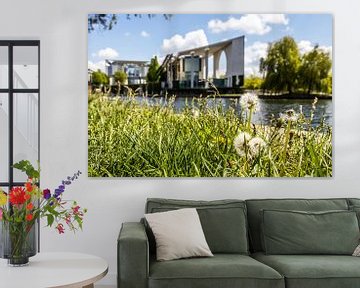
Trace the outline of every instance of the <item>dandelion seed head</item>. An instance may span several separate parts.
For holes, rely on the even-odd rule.
[[[197,109],[192,109],[192,111],[191,111],[194,117],[196,118],[200,116],[200,111]]]
[[[318,101],[318,99],[319,98],[315,97],[313,102],[312,103],[312,109],[315,110],[316,109],[316,105]]]
[[[256,94],[252,93],[245,93],[245,94],[241,96],[240,100],[240,104],[243,109],[252,109],[254,113],[258,108],[258,97]]]
[[[295,112],[294,109],[290,109],[284,112],[285,113],[280,113],[280,119],[287,122],[294,122],[298,121],[300,114]]]
[[[239,156],[245,156],[246,154],[246,147],[251,139],[251,135],[246,132],[240,132],[236,138],[235,136],[234,143],[234,147]]]
[[[251,139],[248,144],[249,146],[249,150],[252,157],[259,155],[259,154],[267,145],[265,141],[261,138],[259,137],[255,137]]]

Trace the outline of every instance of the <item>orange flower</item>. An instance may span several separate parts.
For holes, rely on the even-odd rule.
[[[31,203],[29,203],[28,205],[27,203],[26,209],[29,210],[33,209],[34,207],[35,206]]]
[[[27,200],[29,200],[31,197],[31,195],[27,193],[24,195],[24,199]]]
[[[28,214],[27,216],[26,214],[26,219],[27,221],[31,221],[33,219],[33,215],[32,214]]]

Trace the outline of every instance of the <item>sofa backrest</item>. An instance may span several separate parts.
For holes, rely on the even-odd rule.
[[[225,200],[205,201],[183,200],[151,198],[147,200],[145,212],[148,213],[153,213],[162,212],[184,208],[195,208],[197,209],[205,237],[210,248],[213,253],[226,253],[249,254],[249,249],[247,227],[247,215],[245,201],[241,200]],[[151,248],[151,252],[154,252],[154,238],[150,229],[147,226],[147,231]]]
[[[250,247],[251,251],[254,252],[262,251],[261,238],[261,215],[260,211],[266,209],[292,210],[303,211],[320,211],[343,210],[348,210],[348,199],[254,199],[252,200],[246,200],[246,204],[247,208],[249,229]]]

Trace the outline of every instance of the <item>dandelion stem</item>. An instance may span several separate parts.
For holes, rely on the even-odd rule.
[[[285,163],[287,151],[288,144],[290,136],[291,122],[292,121],[288,120],[287,127],[286,126],[285,136],[284,147],[281,159],[281,171],[280,175],[283,176],[285,171]]]
[[[250,131],[250,129],[252,117],[253,112],[254,108],[252,107],[250,107],[249,111],[249,115],[247,121],[247,130]]]

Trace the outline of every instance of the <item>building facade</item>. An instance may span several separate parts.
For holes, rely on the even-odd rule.
[[[114,80],[114,74],[119,71],[124,71],[127,75],[127,81],[126,85],[135,85],[146,84],[146,77],[149,67],[149,61],[123,60],[105,60],[106,72],[110,80],[110,85],[115,85]]]
[[[244,51],[245,37],[241,36],[236,38],[192,49],[181,51],[175,54],[171,54],[167,55],[162,65],[167,75],[167,79],[166,84],[169,89],[193,88],[207,88],[210,81],[217,87],[228,87],[226,88],[240,87],[243,85],[244,77]],[[226,69],[225,73],[221,78],[219,74],[220,58],[223,52],[226,57]],[[212,58],[212,71],[209,71],[209,62]]]

